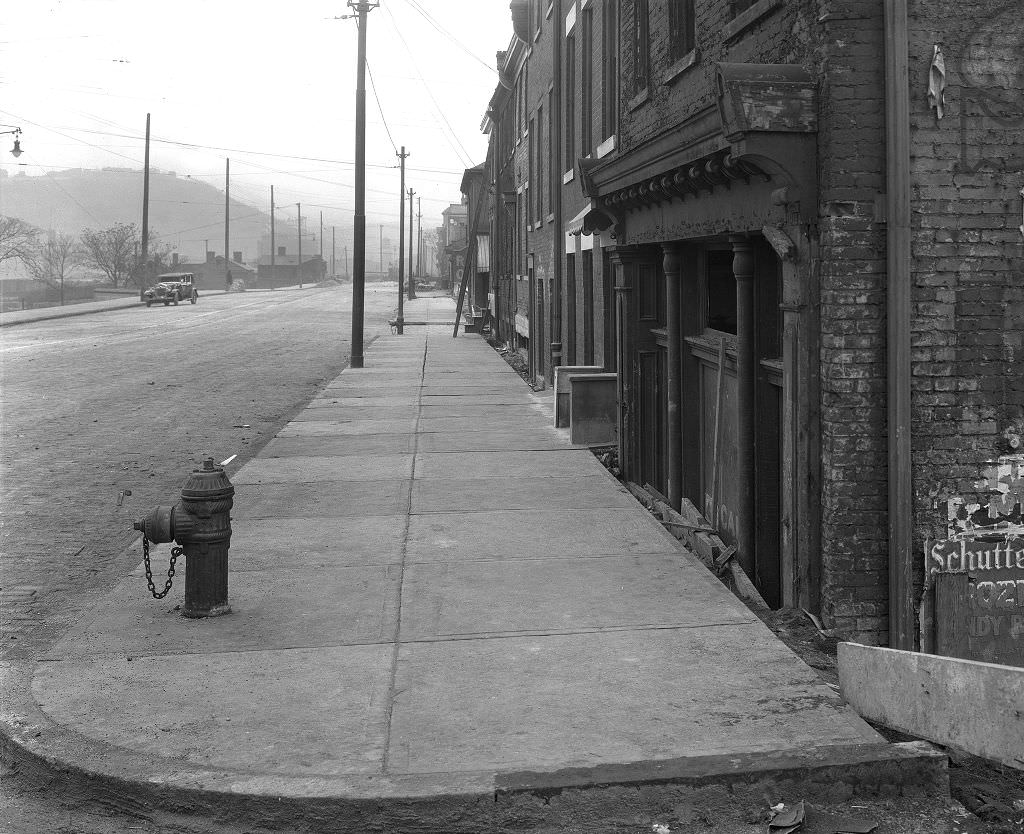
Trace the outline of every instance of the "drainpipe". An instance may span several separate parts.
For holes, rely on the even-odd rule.
[[[912,523],[913,515],[912,472],[910,332],[911,328],[910,156],[907,0],[890,0],[884,3],[886,128],[887,312],[888,507],[889,538],[889,646],[909,651],[914,649],[914,633],[912,587]]]
[[[552,34],[553,38],[552,53],[552,99],[549,116],[553,135],[549,138],[554,152],[549,154],[548,167],[552,169],[548,173],[551,180],[551,198],[553,213],[553,230],[554,234],[552,287],[550,295],[551,305],[551,381],[553,385],[555,367],[562,364],[562,281],[565,252],[563,221],[561,177],[557,173],[560,169],[559,150],[562,146],[561,73],[561,62],[564,19],[562,13],[562,0],[554,0],[552,15]]]

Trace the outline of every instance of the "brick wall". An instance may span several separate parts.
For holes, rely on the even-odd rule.
[[[1019,3],[1002,0],[977,0],[953,3],[948,0],[918,0],[911,4],[910,58],[913,177],[914,322],[913,326],[914,398],[914,461],[917,544],[927,536],[945,537],[945,498],[972,494],[984,463],[1003,451],[1001,432],[1024,413],[1021,364],[1022,330],[1024,326],[1024,254],[1022,250],[1020,189],[1024,183],[1024,66],[1020,60],[1024,50]],[[946,68],[945,115],[939,120],[925,96],[935,44],[943,50]]]
[[[885,199],[884,42],[881,0],[849,1],[826,13],[819,26],[819,198],[821,362],[822,534],[822,613],[841,633],[872,643],[887,643],[888,584],[886,294],[886,226],[875,218]]]

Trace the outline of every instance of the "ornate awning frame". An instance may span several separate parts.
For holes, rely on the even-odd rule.
[[[743,185],[773,183],[772,200],[779,205],[799,204],[802,215],[814,211],[816,184],[817,95],[814,81],[803,67],[788,65],[718,64],[716,68],[717,110],[701,114],[711,132],[687,147],[669,132],[640,148],[600,160],[578,159],[577,172],[584,196],[590,199],[590,209],[583,218],[582,233],[610,230],[620,239],[628,212],[677,200],[698,199],[722,189]]]

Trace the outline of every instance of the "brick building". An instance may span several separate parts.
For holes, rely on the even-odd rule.
[[[675,504],[685,497],[707,514],[771,604],[806,607],[849,636],[906,647],[913,645],[925,540],[946,534],[948,500],[971,494],[982,470],[1024,415],[1022,195],[1024,164],[1022,31],[1008,0],[602,0],[512,2],[514,39],[499,59],[501,78],[485,119],[493,150],[492,261],[501,338],[527,343],[534,377],[549,380],[554,366],[587,363],[618,371],[620,458],[625,477],[660,488]]]

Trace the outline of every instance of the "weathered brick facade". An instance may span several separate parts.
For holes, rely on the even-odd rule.
[[[538,376],[551,373],[550,342],[564,340],[562,360],[578,362],[588,351],[607,368],[619,364],[623,466],[630,477],[681,490],[739,545],[749,571],[775,602],[817,610],[842,633],[870,642],[888,641],[890,547],[891,353],[887,331],[890,299],[887,162],[890,158],[884,0],[757,0],[738,14],[729,0],[618,0],[616,91],[593,72],[593,150],[569,170],[564,146],[545,158],[545,183],[559,191],[559,228],[552,207],[521,238],[545,300],[529,312],[543,320],[544,341],[530,338]],[[1004,431],[1024,418],[1024,252],[1021,190],[1024,182],[1024,71],[1019,4],[1008,0],[908,0],[910,187],[910,402],[913,571],[919,585],[925,540],[945,535],[948,498],[972,495],[985,462],[1006,451]],[[606,62],[605,2],[556,1],[527,42],[526,123],[539,105],[548,114],[556,82],[555,39],[577,38],[570,101],[581,102],[580,19],[590,10],[598,68]],[[727,436],[722,452],[732,478],[719,498],[708,493],[708,467],[720,457],[706,440],[720,421]],[[670,38],[688,9],[693,15],[694,48],[683,56]],[[672,373],[682,390],[679,426],[665,419]],[[717,376],[735,402],[718,416],[710,394]],[[945,83],[942,119],[928,99],[929,79]],[[519,186],[530,170],[525,138],[514,156]],[[594,270],[589,289],[579,278],[586,237]],[[560,290],[561,319],[552,334],[551,292]],[[618,286],[617,337],[610,333],[612,285]],[[579,121],[570,132],[563,113],[555,136],[580,138]],[[605,99],[617,96],[617,117],[608,128]],[[646,7],[646,43],[633,36]],[[748,102],[748,110],[733,112],[731,96]],[[678,280],[682,301],[665,293]],[[744,494],[743,474],[757,483]],[[681,445],[665,439],[677,430]]]

